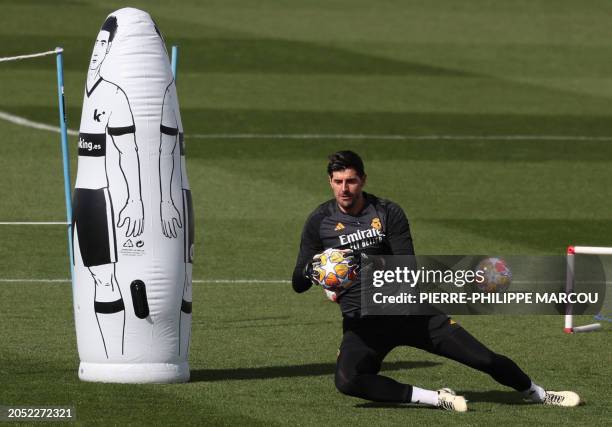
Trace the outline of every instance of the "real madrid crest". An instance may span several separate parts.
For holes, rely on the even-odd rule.
[[[376,217],[372,219],[371,223],[371,227],[379,231],[383,230],[382,229],[382,225],[380,219],[377,217]]]

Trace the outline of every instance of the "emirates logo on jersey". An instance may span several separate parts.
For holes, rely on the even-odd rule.
[[[345,229],[345,226],[340,222],[338,222],[334,230],[337,231],[339,231]]]
[[[357,230],[356,232],[344,235],[339,235],[340,244],[344,246],[348,245],[351,249],[356,250],[363,249],[376,244],[382,242],[384,235],[381,231],[375,228],[371,228],[366,230]]]

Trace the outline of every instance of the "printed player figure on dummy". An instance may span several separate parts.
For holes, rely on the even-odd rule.
[[[184,252],[185,274],[179,318],[179,345],[178,354],[184,354],[188,349],[190,328],[189,323],[192,311],[192,289],[191,291],[194,236],[193,207],[191,193],[186,173],[184,137],[178,104],[175,81],[173,80],[166,89],[163,103],[160,130],[160,160],[159,164],[161,197],[160,212],[162,231],[167,238],[177,238],[179,234],[178,229],[185,223],[183,248]],[[172,174],[177,168],[179,169],[183,212],[182,219],[172,197]]]
[[[110,139],[119,152],[119,165],[127,186],[127,199],[119,214],[117,227],[125,227],[125,235],[136,237],[144,232],[144,210],[141,196],[140,165],[135,137],[135,126],[132,111],[126,94],[119,86],[102,78],[100,74],[100,67],[111,48],[117,29],[117,19],[111,15],[104,23],[96,39],[87,77],[85,100],[82,113],[79,137],[79,168],[88,172],[78,174],[73,199],[73,229],[77,234],[78,245],[84,265],[89,269],[95,284],[94,309],[107,358],[124,354],[125,315],[125,305],[115,270],[117,259],[117,242],[115,233],[114,210],[108,188],[109,184],[106,166],[106,144]]]

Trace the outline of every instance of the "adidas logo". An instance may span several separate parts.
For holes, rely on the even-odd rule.
[[[335,231],[339,231],[345,229],[345,227],[342,223],[338,222],[335,228]]]

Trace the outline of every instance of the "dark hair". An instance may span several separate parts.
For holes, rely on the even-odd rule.
[[[100,30],[101,31],[106,31],[110,33],[108,43],[109,41],[109,43],[113,41],[117,28],[117,20],[115,16],[109,16],[103,24]]]
[[[328,175],[331,177],[335,171],[341,171],[350,168],[354,169],[362,179],[365,174],[363,162],[358,153],[348,150],[343,151],[339,151],[328,156],[329,162],[327,168]]]

